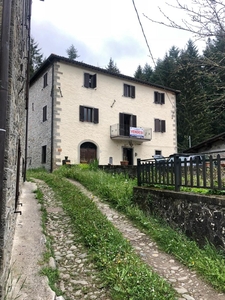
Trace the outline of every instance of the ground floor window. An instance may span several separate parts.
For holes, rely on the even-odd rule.
[[[46,145],[44,146],[42,146],[42,162],[43,164],[46,163],[47,148],[47,146]]]

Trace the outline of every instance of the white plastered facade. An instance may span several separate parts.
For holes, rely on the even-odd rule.
[[[118,76],[97,68],[84,64],[75,64],[62,60],[54,62],[39,75],[31,85],[30,90],[29,120],[28,127],[28,160],[28,168],[36,168],[42,166],[41,157],[42,146],[47,145],[46,169],[53,169],[61,165],[66,155],[72,164],[80,164],[80,146],[86,142],[94,143],[97,150],[97,157],[100,165],[106,165],[110,162],[114,165],[119,165],[123,157],[123,148],[132,149],[132,164],[137,165],[137,158],[145,159],[150,158],[160,151],[162,155],[167,156],[177,151],[176,110],[176,92],[144,83],[127,76]],[[129,139],[112,139],[110,135],[110,126],[119,123],[119,113],[136,116],[136,127],[151,128],[151,140],[142,142],[138,139],[130,141]],[[98,123],[80,121],[80,105],[98,109]],[[95,88],[84,88],[84,73],[96,75],[97,83]],[[135,86],[135,98],[125,97],[123,88],[125,84]],[[166,132],[155,132],[155,119],[166,120]],[[165,104],[154,104],[154,91],[165,93]],[[43,122],[42,118],[44,105],[47,105],[47,120]],[[48,85],[43,89],[43,76],[48,72]]]

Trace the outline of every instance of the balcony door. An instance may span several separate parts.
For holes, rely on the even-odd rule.
[[[130,127],[136,127],[136,119],[137,119],[136,115],[127,114],[123,113],[119,113],[119,121],[120,135],[125,136],[129,136],[130,134]]]
[[[89,163],[97,159],[97,149],[96,145],[90,142],[86,142],[82,144],[81,143],[80,150],[80,163]]]

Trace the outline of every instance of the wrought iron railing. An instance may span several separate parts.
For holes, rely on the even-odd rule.
[[[204,188],[209,189],[225,190],[225,152],[221,151],[218,153],[196,153],[197,157],[202,157],[196,159],[190,158],[180,159],[181,155],[179,154],[174,155],[172,160],[168,158],[164,160],[146,159],[142,160],[138,158],[137,162],[137,174],[138,186],[150,186],[157,185],[174,186],[175,191],[179,191],[181,186],[188,187]]]

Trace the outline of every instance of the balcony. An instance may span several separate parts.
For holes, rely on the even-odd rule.
[[[138,127],[120,126],[120,124],[115,124],[110,126],[110,135],[111,139],[118,140],[126,140],[135,142],[135,141],[140,143],[150,141],[152,138],[152,129],[150,128]]]

